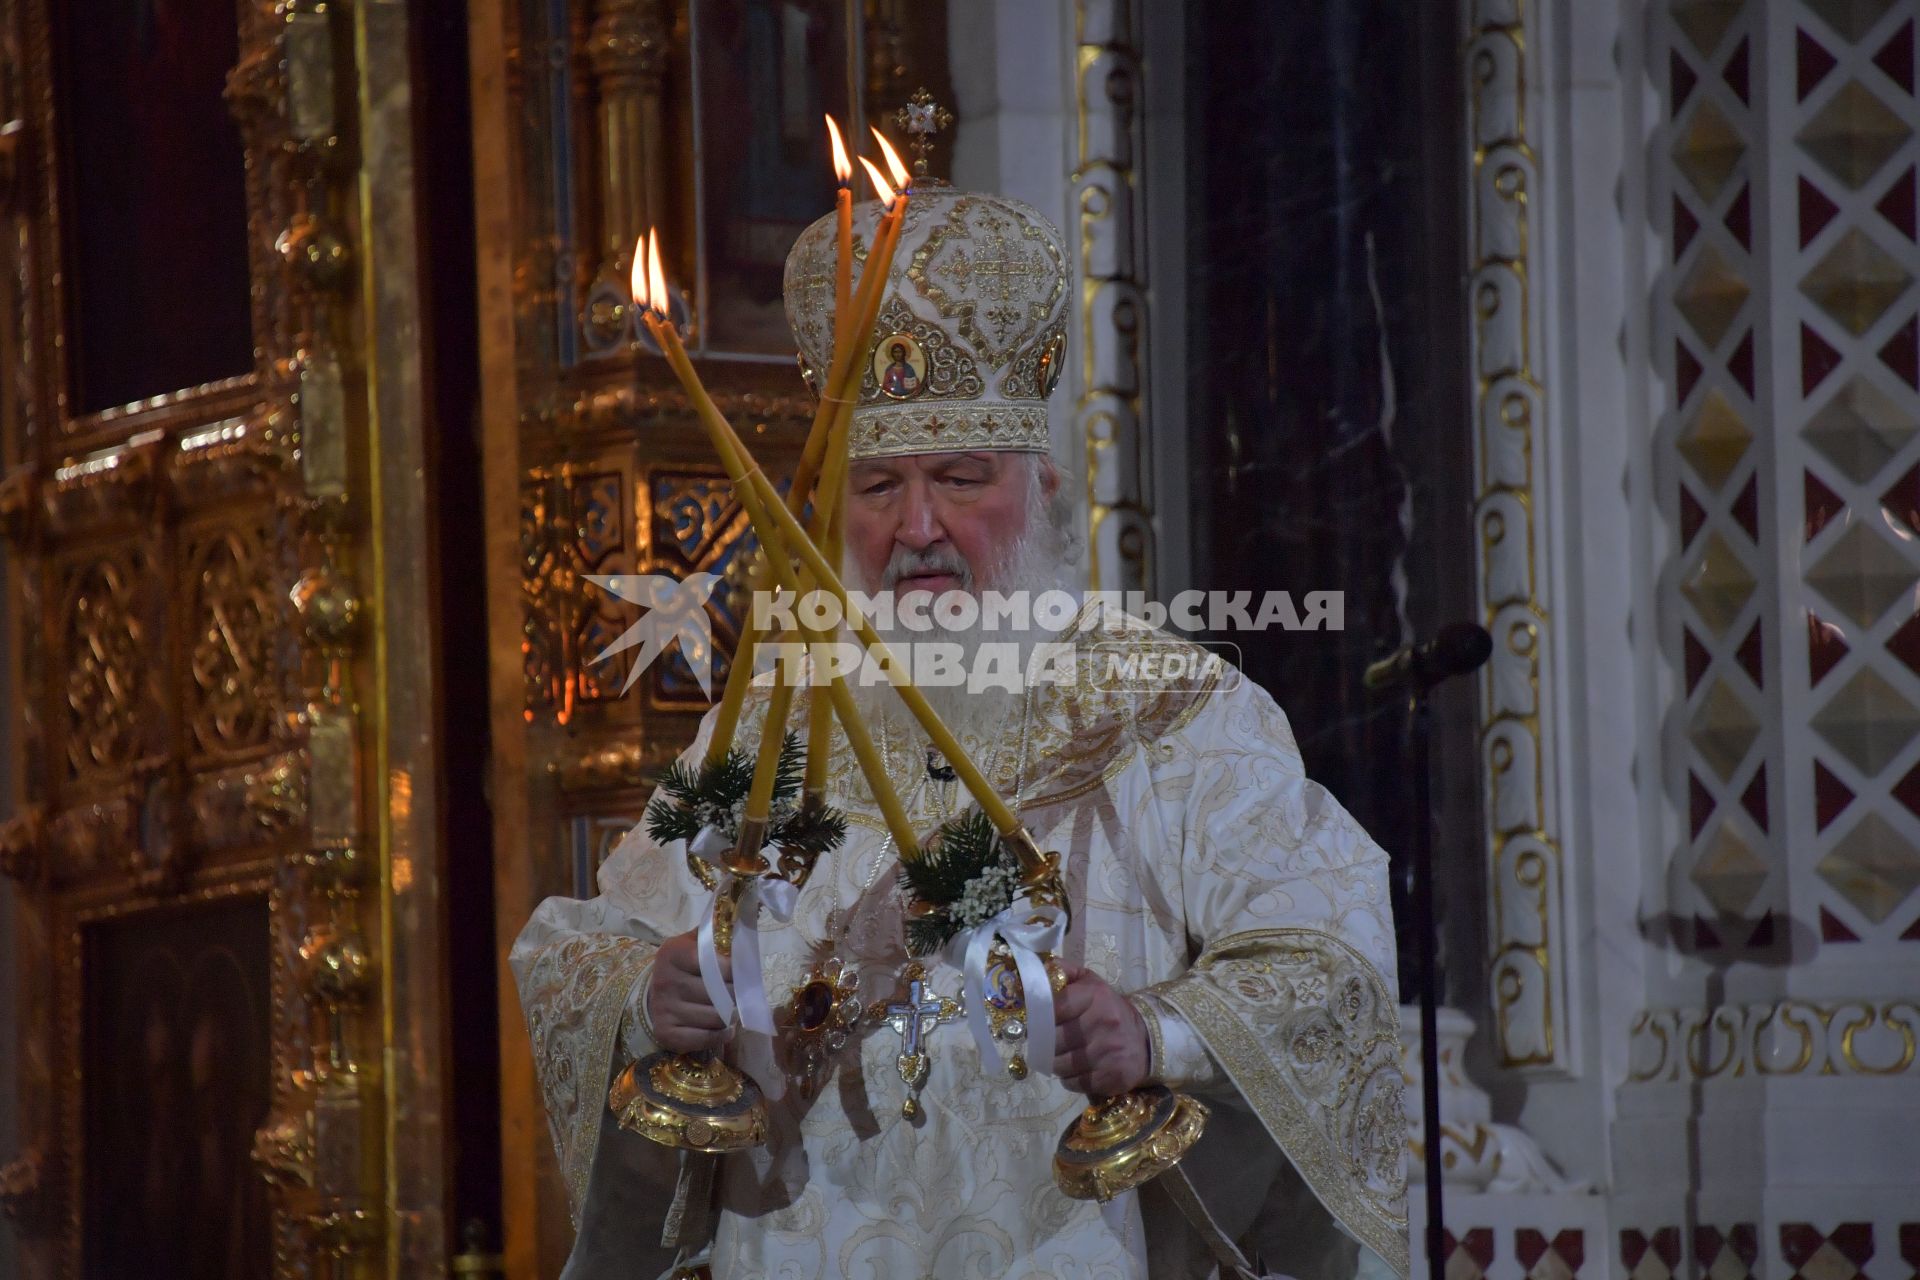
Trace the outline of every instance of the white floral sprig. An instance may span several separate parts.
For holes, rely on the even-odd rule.
[[[985,924],[1012,905],[1022,879],[1017,858],[981,811],[971,809],[944,824],[918,855],[902,862],[901,879],[913,906],[907,922],[908,952],[916,956],[933,954],[961,931]]]
[[[948,908],[949,915],[967,929],[983,924],[1011,906],[1019,879],[1018,869],[1005,860],[983,868],[967,884],[959,900]]]

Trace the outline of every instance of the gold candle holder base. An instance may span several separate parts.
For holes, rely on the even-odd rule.
[[[763,1145],[768,1135],[768,1111],[759,1086],[715,1055],[656,1053],[631,1064],[616,1077],[608,1100],[620,1126],[666,1146],[712,1154],[722,1154]]]
[[[1070,1198],[1103,1202],[1145,1183],[1174,1167],[1202,1135],[1209,1110],[1195,1099],[1155,1085],[1092,1103],[1069,1127],[1058,1143],[1053,1166],[1057,1187]]]

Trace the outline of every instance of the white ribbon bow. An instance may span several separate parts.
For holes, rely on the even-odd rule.
[[[732,844],[717,828],[705,827],[690,844],[691,852],[721,870],[697,934],[697,952],[702,979],[708,998],[723,1022],[731,1026],[737,1008],[743,1030],[770,1038],[774,1035],[773,1015],[765,991],[758,921],[764,911],[782,924],[791,921],[799,893],[795,885],[774,877],[750,878],[736,906],[731,952],[734,963],[734,989],[730,989],[723,975],[714,934],[714,907],[721,895],[728,892],[734,877],[723,869],[722,857]],[[777,1099],[784,1094],[784,1079],[776,1069],[755,1070],[756,1064],[745,1064],[769,1098]]]
[[[996,936],[1007,943],[1022,984],[1027,1047],[1026,1058],[1031,1069],[1051,1074],[1053,1067],[1055,1035],[1052,986],[1041,953],[1058,953],[1068,927],[1064,913],[1056,906],[1036,906],[1024,894],[992,919],[961,932],[948,945],[949,961],[959,956],[964,975],[967,1019],[984,1064],[999,1059],[988,1016],[987,959]]]

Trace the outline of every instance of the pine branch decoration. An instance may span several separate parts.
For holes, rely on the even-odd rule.
[[[906,930],[909,953],[919,957],[939,950],[964,929],[983,923],[1011,905],[1019,880],[1018,861],[981,810],[973,809],[943,825],[919,856],[902,862],[900,880],[917,910],[910,912]]]
[[[785,736],[776,767],[773,796],[776,803],[793,798],[799,792],[803,779],[805,764],[805,751],[797,734],[790,732]]]
[[[735,747],[718,760],[695,768],[676,761],[667,768],[645,814],[648,833],[659,844],[692,839],[710,825],[729,840],[736,840],[756,765],[754,757]],[[798,734],[785,735],[776,768],[767,844],[782,852],[811,857],[825,856],[844,841],[847,827],[844,815],[829,806],[796,803],[804,776],[805,750]]]
[[[844,842],[847,830],[847,821],[840,811],[824,804],[790,804],[785,815],[780,817],[778,804],[775,819],[770,828],[768,842],[785,855],[799,855],[810,858],[823,857]]]
[[[906,943],[910,955],[921,957],[939,952],[960,930],[960,926],[943,912],[926,916],[909,918],[906,925]]]
[[[717,760],[692,769],[677,760],[667,768],[646,814],[648,834],[661,843],[693,839],[705,826],[714,826],[730,839],[737,835],[739,814],[752,784],[753,760],[736,747]]]

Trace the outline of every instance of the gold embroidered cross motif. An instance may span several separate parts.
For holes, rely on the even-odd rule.
[[[965,289],[972,278],[979,277],[979,294],[1004,303],[1024,296],[1026,291],[1023,286],[1039,278],[1044,268],[1029,254],[1022,252],[1017,244],[1001,230],[995,228],[980,232],[973,238],[978,250],[970,256],[965,251],[957,252],[946,269],[948,274]]]
[[[886,1025],[902,1038],[902,1050],[895,1060],[898,1074],[908,1089],[908,1095],[902,1106],[902,1116],[910,1120],[916,1118],[921,1110],[917,1094],[927,1078],[930,1062],[924,1040],[935,1027],[958,1020],[964,1009],[959,1000],[934,994],[927,985],[924,966],[916,962],[908,965],[905,971],[907,993],[904,1001],[876,1001],[868,1011],[869,1020]]]
[[[944,269],[962,290],[973,289],[985,305],[978,314],[993,325],[998,347],[1011,347],[1010,336],[1018,330],[1027,313],[1022,301],[1027,293],[1026,285],[1042,276],[1043,266],[1021,251],[1020,246],[997,228],[976,233],[974,252],[956,251]]]
[[[1017,353],[1039,336],[1066,290],[1065,256],[1042,227],[1019,224],[980,202],[964,197],[954,200],[941,225],[934,228],[913,255],[907,275],[919,293],[935,307],[977,355],[994,364],[1009,364]]]

